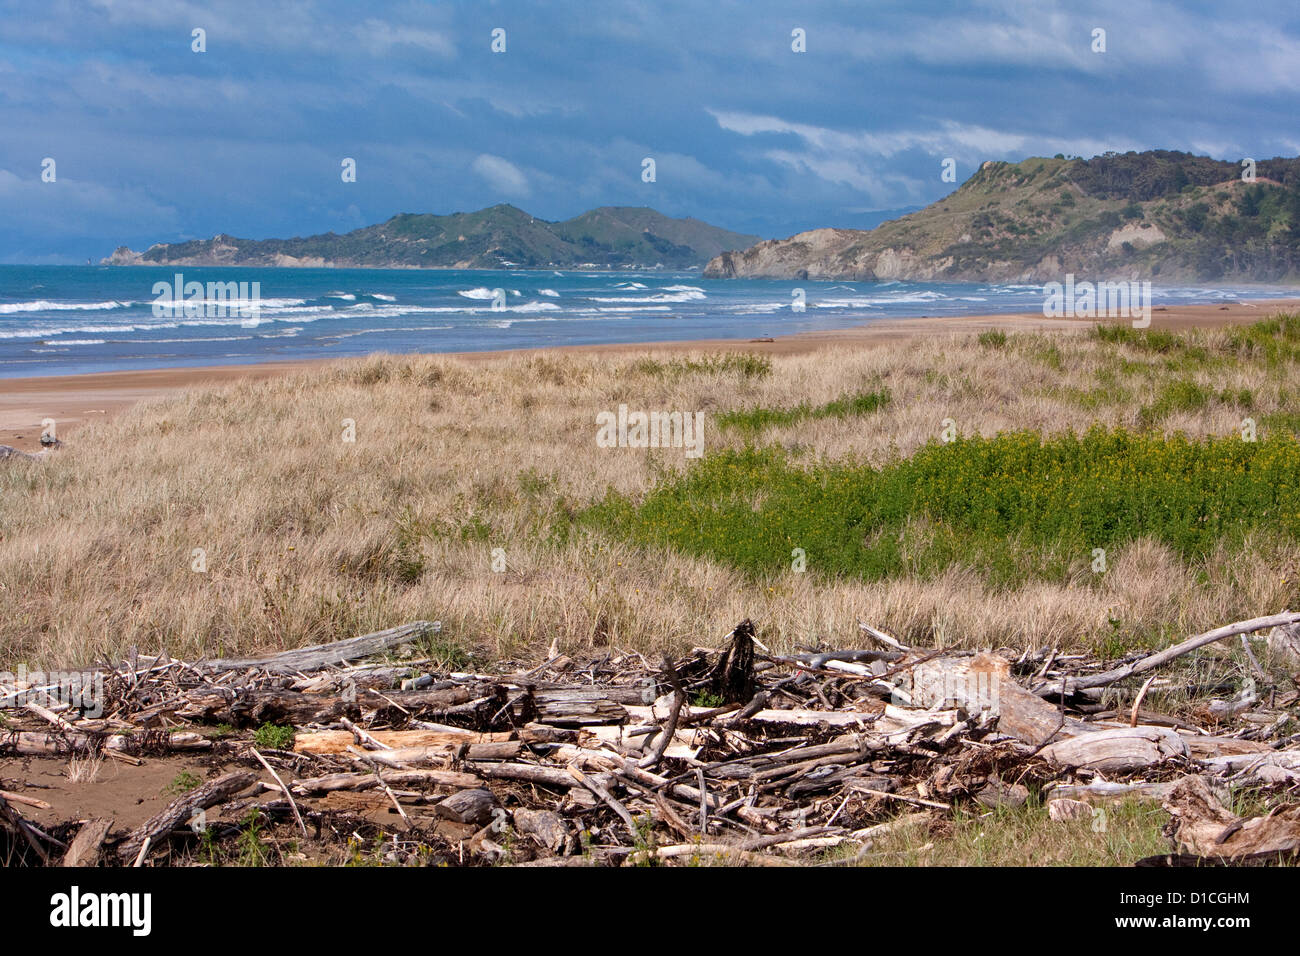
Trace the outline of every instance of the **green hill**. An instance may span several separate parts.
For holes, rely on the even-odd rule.
[[[867,231],[822,229],[720,255],[709,263],[704,274],[711,277],[750,277],[988,281],[1044,281],[1070,273],[1097,278],[1148,278],[1167,282],[1229,280],[1248,282],[1300,282],[1300,159],[1278,158],[1257,162],[1255,183],[1242,182],[1242,165],[1174,151],[1106,153],[1092,159],[1032,158],[1016,163],[988,162],[953,193],[925,208]]]
[[[174,265],[312,266],[391,268],[609,268],[661,266],[674,269],[699,267],[721,251],[751,244],[759,237],[735,233],[692,219],[673,219],[645,207],[603,207],[562,222],[547,222],[505,203],[475,212],[446,215],[400,214],[386,221],[341,235],[330,233],[302,238],[254,240],[223,236],[172,244],[158,244],[139,254],[123,247],[104,260],[105,264]]]

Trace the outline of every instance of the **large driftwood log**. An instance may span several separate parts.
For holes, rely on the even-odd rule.
[[[974,654],[947,656],[924,660],[899,678],[914,707],[958,707],[974,715],[985,711],[998,715],[998,730],[1033,747],[1039,747],[1058,737],[1070,737],[1097,729],[1076,719],[1064,717],[1055,706],[1023,688],[1011,677],[1009,661],[999,655],[982,651]]]
[[[226,723],[236,726],[256,726],[267,722],[300,725],[310,723],[328,723],[359,718],[363,710],[393,711],[409,716],[446,714],[474,700],[475,686],[457,686],[435,690],[403,692],[399,691],[358,693],[353,697],[327,697],[285,689],[215,686],[196,689],[173,711],[177,716],[191,720]]]
[[[386,630],[334,642],[296,649],[261,658],[219,659],[205,662],[199,665],[201,669],[216,672],[254,668],[274,673],[309,673],[326,667],[377,654],[441,630],[441,622],[419,621]]]
[[[152,842],[166,835],[197,812],[222,803],[253,784],[257,775],[250,771],[234,771],[207,783],[179,797],[157,814],[141,825],[117,848],[117,856],[124,861],[132,861],[139,855],[147,840]]]
[[[11,754],[26,756],[68,756],[94,752],[101,749],[116,754],[125,754],[137,749],[147,742],[149,750],[168,751],[189,751],[210,749],[213,742],[195,733],[178,733],[163,735],[116,734],[108,735],[52,731],[12,731],[0,734],[0,755]]]

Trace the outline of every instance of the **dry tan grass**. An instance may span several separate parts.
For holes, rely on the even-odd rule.
[[[537,354],[471,362],[439,356],[372,357],[263,382],[192,391],[83,428],[55,458],[43,463],[6,462],[0,477],[0,661],[74,665],[131,646],[189,656],[263,651],[345,636],[418,618],[442,619],[450,637],[494,655],[521,655],[555,641],[568,650],[606,644],[650,650],[714,642],[743,617],[754,618],[768,643],[855,643],[859,617],[916,640],[987,645],[1070,645],[1107,633],[1111,618],[1181,633],[1280,605],[1294,590],[1296,556],[1266,540],[1252,554],[1214,556],[1199,576],[1160,545],[1142,541],[1109,556],[1113,571],[1097,580],[1083,556],[1071,581],[998,592],[986,587],[979,569],[953,567],[935,580],[837,581],[793,573],[758,583],[711,561],[631,546],[599,535],[560,545],[548,540],[552,517],[583,507],[612,488],[635,495],[665,470],[688,466],[680,450],[598,449],[594,415],[614,408],[704,410],[824,403],[850,393],[887,386],[894,400],[880,413],[769,430],[762,439],[875,462],[914,451],[952,418],[965,433],[1132,424],[1164,380],[1187,375],[1209,388],[1252,388],[1255,417],[1277,409],[1291,368],[1247,371],[1229,364],[1184,371],[1082,335],[1022,333],[996,349],[959,336],[775,358],[771,375],[755,379],[732,371],[667,373],[634,358]],[[1084,409],[1069,391],[1096,389],[1098,372],[1123,354],[1150,370],[1124,373],[1125,401]],[[1166,422],[1193,435],[1234,433],[1244,410],[1217,403]],[[706,450],[744,441],[706,423]],[[493,547],[505,548],[508,570],[492,571]],[[343,442],[344,419],[356,421],[356,443]],[[192,571],[195,549],[203,549],[207,571]],[[473,535],[476,520],[492,528],[486,540]]]

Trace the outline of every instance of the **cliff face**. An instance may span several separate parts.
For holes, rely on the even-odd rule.
[[[675,269],[699,267],[723,249],[752,244],[758,237],[728,231],[693,219],[673,219],[645,207],[604,207],[563,222],[547,222],[507,204],[474,212],[448,215],[406,214],[342,235],[330,233],[305,238],[250,240],[219,234],[210,239],[154,245],[141,254],[121,246],[102,262],[113,265],[214,265],[393,268],[573,268],[662,267]]]
[[[1164,150],[1076,160],[1031,158],[1015,164],[988,162],[953,194],[923,209],[868,231],[820,229],[718,255],[706,267],[704,276],[871,280],[1051,281],[1069,272],[1099,278],[1159,278],[1164,281],[1233,279],[1240,281],[1300,281],[1300,159],[1275,159],[1258,162],[1255,183],[1242,182],[1240,165]]]

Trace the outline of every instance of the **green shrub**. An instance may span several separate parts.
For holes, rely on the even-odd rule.
[[[284,750],[292,748],[296,734],[293,726],[281,726],[266,722],[254,732],[254,742],[260,748]]]

